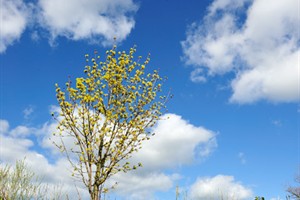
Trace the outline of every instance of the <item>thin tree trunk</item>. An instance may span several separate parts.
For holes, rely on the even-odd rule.
[[[101,199],[99,195],[99,187],[101,186],[99,186],[95,184],[94,183],[93,190],[91,196],[92,200],[100,200]]]

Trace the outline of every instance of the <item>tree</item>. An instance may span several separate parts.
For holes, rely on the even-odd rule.
[[[300,186],[296,187],[294,187],[290,186],[289,188],[288,186],[287,192],[288,192],[290,197],[296,199],[300,199]],[[300,183],[300,176],[299,174],[296,178],[296,182],[299,183]]]
[[[58,118],[52,114],[59,122],[58,129],[58,135],[61,139],[61,143],[56,145],[65,153],[73,168],[73,175],[81,179],[88,190],[92,200],[101,199],[101,194],[106,192],[108,189],[104,187],[104,183],[113,175],[121,171],[125,172],[143,166],[140,163],[133,165],[125,161],[132,156],[132,154],[140,149],[143,141],[150,139],[150,128],[155,125],[160,116],[170,95],[163,96],[157,94],[162,92],[161,88],[163,80],[159,75],[157,69],[150,73],[146,73],[146,67],[150,60],[150,55],[141,63],[141,55],[134,61],[134,55],[136,51],[136,47],[130,48],[129,53],[116,51],[116,45],[110,50],[106,52],[106,59],[102,63],[95,50],[94,57],[90,59],[90,55],[85,55],[86,59],[86,65],[84,69],[85,76],[77,78],[74,88],[70,80],[66,84],[66,89],[61,89],[56,83],[56,95],[61,110]],[[65,137],[73,138],[74,144],[72,147],[68,147],[64,141]]]

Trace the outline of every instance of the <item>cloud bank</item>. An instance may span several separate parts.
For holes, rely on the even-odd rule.
[[[191,199],[224,199],[239,200],[243,200],[250,199],[253,195],[251,189],[248,188],[244,186],[240,183],[235,181],[234,178],[235,177],[223,175],[218,175],[214,177],[204,178],[199,178],[191,187],[190,191],[190,195]]]
[[[19,0],[11,0],[9,1],[1,0],[0,17],[1,17],[0,30],[0,53],[4,53],[8,47],[18,41],[24,31],[28,28],[34,27],[37,28],[32,34],[32,38],[39,38],[39,31],[46,31],[48,33],[50,42],[52,45],[57,37],[64,37],[73,40],[87,40],[88,42],[106,45],[110,44],[114,41],[114,37],[116,37],[118,41],[122,41],[128,36],[135,25],[134,14],[138,9],[138,5],[131,0],[118,0],[114,1],[104,0],[100,1],[96,0],[87,1],[83,0],[70,0],[66,1],[54,0],[50,1],[46,0],[39,0],[35,3],[25,3],[25,1]]]
[[[162,191],[167,191],[172,188],[175,181],[181,178],[180,174],[174,173],[166,173],[165,170],[171,170],[177,167],[190,164],[197,160],[209,156],[217,146],[215,133],[202,127],[197,127],[175,114],[166,114],[160,122],[152,130],[156,134],[149,141],[145,142],[142,149],[130,159],[131,164],[141,162],[143,167],[125,174],[121,173],[113,176],[108,184],[112,185],[116,182],[118,182],[117,188],[111,192],[125,198],[137,200],[144,199],[151,199],[155,198],[155,192]],[[18,126],[14,128],[9,128],[9,122],[5,120],[0,120],[0,142],[1,162],[13,164],[17,160],[25,158],[28,165],[35,171],[37,175],[44,177],[44,181],[50,185],[61,184],[66,192],[77,194],[74,184],[74,180],[70,176],[71,172],[68,171],[69,165],[67,160],[58,153],[58,149],[50,142],[56,139],[52,135],[57,126],[56,122],[47,122],[43,125],[39,127],[34,127]],[[84,187],[76,182],[80,190],[84,191]],[[84,197],[88,198],[87,193],[83,191]],[[51,110],[55,110],[58,107],[52,107]],[[39,152],[46,152],[44,154]]]
[[[48,185],[50,190],[56,188],[60,185],[62,186],[61,192],[65,193],[70,194],[69,197],[73,199],[78,199],[77,192],[75,186],[75,181],[71,178],[69,169],[69,165],[68,161],[64,158],[60,156],[56,156],[54,162],[50,163],[48,158],[40,152],[42,152],[41,146],[37,144],[39,143],[33,138],[38,138],[39,129],[31,127],[19,126],[10,130],[8,121],[4,120],[0,120],[0,127],[3,127],[0,132],[0,154],[1,152],[0,161],[0,165],[4,164],[8,164],[13,165],[18,160],[23,160],[25,157],[25,162],[28,166],[37,176],[42,177],[42,185]],[[80,193],[84,199],[88,198],[87,192],[85,190],[82,185],[76,182],[76,184]],[[47,133],[44,133],[44,136],[47,136]]]
[[[299,28],[300,20],[298,14],[298,8],[294,0],[281,1],[263,0],[245,0],[239,1],[219,0],[215,0],[208,9],[208,13],[200,23],[193,23],[187,31],[186,40],[181,42],[186,64],[195,66],[195,70],[191,76],[192,81],[197,82],[202,82],[208,77],[216,75],[223,75],[227,73],[235,73],[235,78],[231,81],[232,95],[229,101],[240,103],[251,103],[260,100],[266,100],[274,102],[295,102],[299,100],[298,87],[299,89],[299,61],[300,47]]]
[[[200,161],[210,155],[217,146],[216,137],[216,133],[203,127],[195,126],[185,120],[181,116],[174,114],[165,114],[153,129],[155,136],[143,144],[143,148],[129,160],[132,164],[141,162],[143,167],[127,173],[119,173],[115,175],[108,180],[107,186],[112,186],[117,182],[115,189],[111,190],[110,195],[118,195],[118,199],[142,200],[147,199],[152,200],[156,199],[155,192],[168,192],[175,187],[174,182],[184,178],[180,174],[173,172],[174,169],[191,164],[198,160]],[[82,199],[89,199],[88,193],[83,185],[71,178],[70,166],[66,158],[60,155],[58,149],[50,142],[56,139],[52,134],[56,130],[57,122],[47,122],[38,127],[29,127],[21,125],[13,128],[9,127],[9,122],[5,120],[0,120],[0,142],[1,162],[11,164],[26,157],[26,162],[31,169],[38,175],[43,177],[43,184],[47,184],[55,188],[58,184],[62,187],[62,191],[70,195],[69,197],[76,199],[78,198],[76,189],[74,185],[76,184]],[[214,177],[198,177],[194,183],[189,186],[188,193],[189,198],[194,199],[220,198],[220,194],[230,199],[248,199],[253,196],[251,189],[234,180],[234,177],[220,174]],[[56,112],[59,108],[55,106],[51,106],[51,111]],[[66,145],[73,145],[68,143],[68,141]]]
[[[197,127],[191,124],[180,116],[175,114],[167,114],[162,117],[164,119],[160,121],[152,131],[156,134],[151,139],[143,144],[143,148],[129,161],[132,163],[142,162],[143,167],[125,174],[123,173],[119,174],[112,178],[112,183],[119,182],[115,192],[128,199],[140,200],[147,199],[155,199],[153,194],[158,191],[167,191],[173,187],[173,182],[181,178],[180,174],[174,173],[165,173],[164,170],[171,170],[181,166],[192,164],[196,160],[202,159],[210,155],[217,146],[215,133],[202,127]]]

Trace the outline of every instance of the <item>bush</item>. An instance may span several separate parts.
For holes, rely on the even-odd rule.
[[[49,187],[46,185],[41,185],[42,181],[40,177],[36,176],[35,173],[28,168],[24,160],[16,161],[14,168],[10,165],[0,166],[0,200],[18,200],[49,199],[62,199],[61,190],[57,191],[55,187],[53,192],[51,192],[52,198],[47,198]]]

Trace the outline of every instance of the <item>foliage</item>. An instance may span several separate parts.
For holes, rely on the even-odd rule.
[[[296,187],[294,187],[290,186],[289,188],[288,186],[287,192],[289,193],[289,197],[295,199],[300,199],[300,186]],[[299,174],[296,178],[296,182],[299,183],[300,183],[300,176]]]
[[[88,189],[92,200],[101,199],[101,193],[105,193],[108,189],[104,188],[104,184],[107,179],[113,175],[121,171],[126,172],[141,166],[141,163],[134,165],[124,161],[132,156],[132,154],[140,149],[143,141],[150,139],[150,135],[149,128],[153,126],[162,114],[161,112],[170,96],[158,96],[161,90],[163,80],[159,75],[157,69],[152,73],[146,73],[146,67],[150,60],[149,55],[142,64],[140,55],[136,61],[134,55],[136,51],[135,47],[131,48],[129,53],[116,51],[116,45],[112,49],[106,52],[106,60],[102,62],[96,51],[93,58],[86,54],[86,65],[84,69],[85,77],[77,77],[74,88],[70,80],[66,83],[66,87],[63,91],[56,83],[56,92],[61,111],[59,117],[54,116],[59,122],[57,135],[61,138],[61,143],[56,145],[66,154],[73,168],[73,175],[81,179]],[[64,137],[73,138],[74,144],[72,148],[68,148],[64,141]]]
[[[255,200],[266,200],[264,199],[266,198],[257,196],[256,198],[255,196]]]
[[[13,200],[18,199],[26,199],[37,198],[41,196],[39,189],[41,184],[37,183],[32,183],[37,181],[37,178],[34,177],[34,173],[29,170],[26,166],[24,162],[25,161],[17,161],[15,167],[15,169],[12,169],[11,166],[7,165],[3,167],[2,165],[0,168],[0,192],[1,198],[5,199],[9,199]]]
[[[62,195],[61,191],[55,190],[51,192],[52,198],[47,198],[47,194],[49,187],[41,185],[41,179],[35,175],[35,173],[30,170],[22,159],[21,161],[17,161],[14,168],[10,165],[0,166],[0,200],[21,200],[19,199],[25,200],[34,199],[61,199]]]

